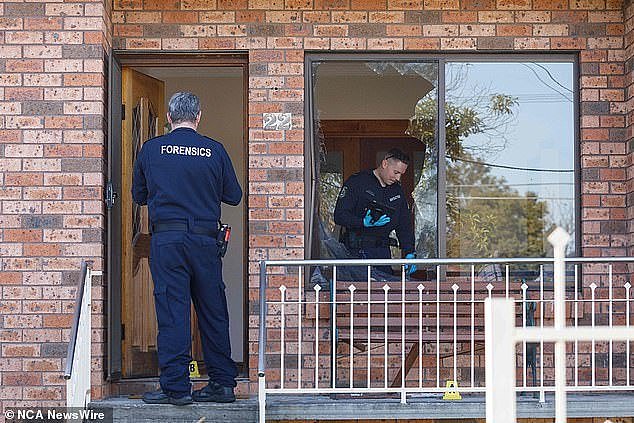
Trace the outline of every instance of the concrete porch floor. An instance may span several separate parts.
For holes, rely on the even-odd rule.
[[[402,405],[398,399],[382,399],[361,397],[332,399],[328,396],[286,396],[272,395],[267,397],[267,421],[287,420],[312,421],[318,420],[407,419],[484,419],[485,415],[484,395],[476,394],[463,394],[461,401],[444,401],[438,393],[407,398],[409,403]],[[113,408],[114,422],[195,422],[218,423],[257,422],[258,414],[257,398],[241,399],[232,404],[194,404],[189,406],[179,407],[168,405],[146,405],[141,400],[117,397],[93,402],[90,406]],[[605,418],[634,417],[634,393],[622,393],[583,394],[568,393],[568,418],[601,417]],[[534,398],[525,396],[518,397],[517,408],[518,418],[554,418],[554,395],[548,393],[545,404]]]

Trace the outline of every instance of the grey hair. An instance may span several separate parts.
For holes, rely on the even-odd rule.
[[[168,112],[173,124],[176,124],[184,122],[195,122],[197,117],[200,112],[200,101],[198,97],[192,93],[188,92],[177,92],[171,96],[168,105]]]

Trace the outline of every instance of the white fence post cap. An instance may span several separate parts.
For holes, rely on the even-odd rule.
[[[547,238],[550,243],[555,247],[560,246],[565,246],[569,241],[571,237],[563,228],[557,227]]]

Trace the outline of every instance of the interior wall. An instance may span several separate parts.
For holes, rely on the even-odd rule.
[[[365,62],[322,62],[314,71],[315,106],[318,118],[323,120],[330,119],[361,120],[384,119],[408,119],[415,114],[416,103],[434,88],[433,83],[419,74],[400,74],[395,69],[388,67],[384,70],[374,72]],[[433,70],[438,68],[428,67]]]
[[[244,318],[243,314],[244,278],[243,270],[244,256],[244,203],[248,189],[246,185],[245,154],[243,140],[244,113],[242,72],[240,68],[235,68],[235,72],[209,77],[202,75],[198,77],[163,77],[165,84],[166,111],[168,101],[172,94],[178,91],[189,91],[200,97],[202,116],[197,132],[223,143],[231,159],[244,193],[243,202],[238,206],[234,207],[222,204],[222,222],[230,224],[232,228],[231,241],[226,255],[223,261],[223,277],[226,287],[226,292],[229,311],[232,354],[233,359],[238,362],[244,361],[243,350],[243,332]]]

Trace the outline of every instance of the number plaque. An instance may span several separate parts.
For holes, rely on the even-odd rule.
[[[263,113],[263,130],[289,130],[292,128],[291,113]]]

